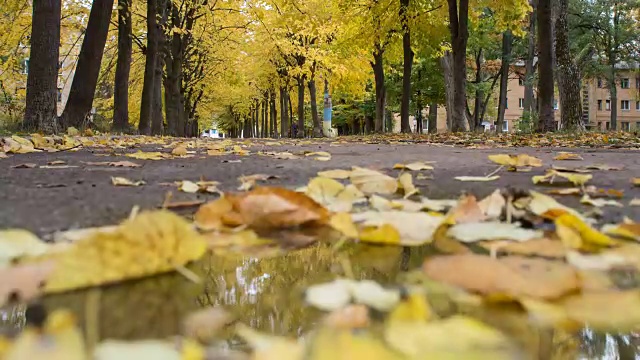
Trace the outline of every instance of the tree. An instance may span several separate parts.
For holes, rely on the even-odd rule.
[[[128,111],[129,103],[129,81],[132,57],[132,23],[130,3],[131,0],[118,0],[118,37],[117,41],[118,49],[114,88],[114,108],[113,131],[123,131],[127,130],[129,121],[129,115]]]
[[[144,82],[142,93],[139,124],[138,125],[138,133],[147,135],[151,133],[151,123],[154,112],[154,98],[156,81],[155,79],[156,73],[157,59],[159,55],[159,44],[162,34],[162,30],[157,18],[161,10],[158,5],[163,0],[147,0],[146,22],[147,28],[147,44],[145,50],[145,57]],[[155,111],[156,115],[159,112]]]
[[[539,119],[538,128],[539,132],[555,131],[554,104],[553,45],[551,0],[539,0],[537,12],[538,34],[538,45],[539,71],[538,94]]]
[[[512,44],[513,38],[510,30],[508,30],[503,33],[502,60],[500,72],[500,82],[499,99],[498,118],[496,124],[496,132],[502,132],[504,121],[505,112],[507,104],[507,92],[509,76],[509,71],[511,63]]]
[[[532,12],[528,15],[529,19],[527,39],[527,52],[525,60],[525,69],[523,109],[523,118],[531,122],[534,111],[534,88],[535,70],[536,42],[536,33],[537,5],[535,4],[538,0],[532,0],[531,2],[532,8]]]
[[[92,4],[88,22],[73,79],[68,100],[61,118],[63,125],[67,126],[82,127],[86,125],[87,119],[91,112],[105,46],[114,2],[114,0],[95,0]]]
[[[55,133],[57,129],[57,103],[58,91],[57,86],[60,39],[61,0],[43,0],[34,2],[33,9],[31,33],[30,54],[27,83],[26,106],[23,127],[28,130],[39,130],[46,133]]]
[[[469,0],[459,0],[447,0],[449,12],[449,20],[451,36],[452,58],[451,70],[453,74],[453,98],[451,102],[452,107],[446,110],[451,113],[451,130],[455,132],[460,131],[466,131],[468,128],[468,122],[466,118],[466,75],[467,71],[466,66],[466,52],[469,33],[468,27],[469,13]]]
[[[400,0],[400,20],[402,25],[403,63],[403,75],[402,98],[400,114],[401,112],[401,132],[407,133],[411,132],[411,127],[409,122],[410,110],[411,88],[411,71],[413,62],[414,54],[411,48],[411,35],[408,16],[410,0]]]
[[[571,131],[583,131],[585,128],[583,120],[583,116],[582,101],[580,93],[582,89],[581,82],[581,75],[577,65],[573,58],[570,48],[569,35],[568,12],[568,4],[569,0],[559,0],[559,4],[558,13],[555,26],[555,33],[556,41],[555,45],[557,78],[558,83],[560,103],[562,107],[561,114],[561,125],[563,129]]]

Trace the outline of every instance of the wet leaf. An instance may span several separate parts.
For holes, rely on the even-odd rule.
[[[338,329],[326,326],[319,329],[314,337],[310,339],[309,345],[306,356],[310,360],[347,360],[356,359],[379,360],[398,360],[405,359],[397,352],[395,352],[388,348],[381,339],[377,339],[367,332],[359,333],[346,329]]]
[[[352,302],[369,306],[380,311],[387,311],[394,307],[400,300],[400,294],[398,290],[394,290],[386,289],[374,281],[368,280],[357,281],[345,279],[338,279],[333,282],[315,285],[308,288],[305,292],[305,301],[316,308],[326,311],[332,311],[340,309]]]
[[[512,155],[506,154],[498,154],[494,155],[489,155],[488,158],[494,163],[514,169],[524,167],[540,167],[543,165],[541,159],[525,154]]]
[[[584,160],[581,155],[577,154],[578,153],[565,152],[561,152],[553,158],[555,159],[553,160]]]
[[[183,334],[189,338],[198,340],[203,343],[210,342],[225,326],[230,324],[233,319],[231,315],[221,307],[210,307],[192,313],[186,316],[183,322]]]
[[[323,320],[323,324],[334,329],[360,329],[369,327],[371,321],[369,315],[369,309],[364,305],[354,304],[356,305],[348,305],[343,308],[337,309],[326,316]]]
[[[126,186],[137,187],[146,184],[146,182],[141,180],[137,181],[133,181],[129,179],[122,177],[111,177],[111,181],[114,186]]]
[[[640,323],[640,292],[634,291],[593,293],[584,293],[580,295],[572,296],[561,302],[569,319],[597,330],[604,331],[625,332],[636,328],[638,323]]]
[[[419,191],[415,186],[413,183],[412,175],[409,173],[404,172],[406,173],[401,174],[398,179],[398,187],[403,190],[404,194],[404,199],[406,199],[414,195],[419,193]]]
[[[351,182],[361,191],[366,194],[393,194],[397,192],[398,188],[398,181],[392,177],[381,173],[377,171],[358,167],[354,167],[350,177]]]
[[[467,223],[455,225],[448,230],[448,235],[464,243],[471,243],[486,240],[512,240],[522,242],[531,240],[543,237],[543,232],[522,228],[515,224],[496,222],[481,222],[477,223]]]
[[[30,264],[21,264],[8,267],[0,268],[0,306],[4,306],[10,300],[17,300],[23,302],[27,302],[39,296],[42,291],[43,285],[49,278],[56,265],[51,261]]]
[[[580,289],[580,280],[576,271],[571,267],[563,263],[515,256],[496,259],[486,256],[470,254],[443,256],[427,259],[423,265],[423,270],[431,279],[485,295],[504,295],[512,297],[525,296],[544,299],[556,299]]]
[[[489,176],[491,177],[483,176],[461,176],[455,177],[456,180],[464,182],[488,182],[497,180],[501,177],[497,175],[493,176]]]
[[[601,248],[615,245],[615,241],[606,235],[594,229],[579,218],[574,215],[569,213],[566,213],[559,216],[555,219],[556,233],[565,245],[570,248],[591,251]]]
[[[360,237],[361,241],[394,245],[417,246],[431,242],[436,229],[442,224],[445,218],[442,216],[435,216],[420,212],[387,211],[383,212],[371,211],[352,214],[354,222],[368,228],[378,228],[384,232],[369,232],[365,231],[361,232]]]
[[[236,325],[236,333],[247,342],[249,346],[253,351],[253,360],[300,360],[304,358],[305,348],[303,343],[292,339],[262,334],[242,324]]]
[[[398,164],[394,165],[393,169],[408,170],[413,171],[434,170],[434,168],[431,164],[435,163],[433,162],[411,162],[413,163],[405,164]]]
[[[351,175],[352,171],[350,170],[334,169],[336,170],[330,170],[318,172],[318,176],[323,177],[334,179],[348,179]]]
[[[173,270],[201,257],[206,249],[206,242],[184,219],[168,211],[160,211],[144,212],[132,219],[124,222],[114,232],[98,232],[83,240],[75,243],[66,251],[52,256],[57,266],[47,282],[44,290],[48,293],[53,293],[122,281],[128,279],[139,278]]]
[[[618,207],[624,207],[624,205],[619,202],[614,200],[600,199],[595,199],[591,198],[588,194],[586,194],[581,198],[580,202],[583,204],[592,205],[590,206],[599,207],[611,206]]]
[[[110,360],[133,359],[181,360],[203,359],[205,351],[200,346],[193,342],[188,340],[184,341],[183,351],[181,352],[175,344],[169,341],[155,340],[121,341],[119,340],[108,340],[99,344],[96,348],[94,354],[95,360]],[[195,352],[198,357],[194,358],[187,358],[185,352],[187,346],[192,346],[196,348],[191,350]]]

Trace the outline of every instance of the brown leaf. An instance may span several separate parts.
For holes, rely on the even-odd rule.
[[[178,146],[174,148],[171,152],[172,155],[177,156],[183,156],[187,155],[187,150],[186,146],[182,145],[178,145]]]
[[[46,262],[18,265],[0,269],[0,306],[3,306],[10,300],[28,301],[38,296],[42,290],[42,286],[51,274],[55,264],[51,261]]]
[[[221,228],[226,225],[229,226],[237,226],[242,225],[242,221],[236,221],[231,225],[228,217],[226,222],[222,220],[224,216],[233,213],[233,205],[226,196],[221,198],[205,204],[201,206],[194,216],[194,221],[197,227],[203,230],[216,230]]]
[[[129,161],[119,161],[117,162],[107,162],[108,166],[117,167],[135,168],[142,167],[142,165],[140,164]]]
[[[37,164],[33,163],[22,163],[24,164],[20,164],[16,165],[10,167],[12,168],[19,169],[23,169],[27,168],[29,169],[36,168],[37,166]]]
[[[556,156],[555,155],[554,160],[585,160],[580,155],[576,153],[565,152],[561,152]]]
[[[513,297],[526,296],[544,299],[557,299],[566,294],[579,290],[580,286],[579,276],[575,269],[563,263],[515,256],[498,259],[485,256],[470,254],[445,256],[427,259],[423,265],[423,271],[432,279],[486,295],[505,295]]]
[[[448,221],[454,223],[467,223],[480,222],[486,220],[487,217],[477,201],[476,197],[472,195],[468,195],[460,199],[457,206],[451,209],[447,215]]]
[[[535,239],[523,242],[501,241],[480,242],[479,245],[493,252],[527,256],[537,256],[549,258],[557,258],[561,259],[565,257],[567,251],[564,245],[560,241],[544,238],[540,239]]]

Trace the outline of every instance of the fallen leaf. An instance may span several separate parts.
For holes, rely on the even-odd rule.
[[[591,198],[588,194],[586,194],[581,198],[580,202],[583,204],[592,205],[590,206],[599,207],[611,206],[620,207],[624,207],[624,205],[619,202],[614,200],[600,199],[595,199]]]
[[[634,223],[629,224],[609,225],[603,227],[602,232],[608,235],[625,239],[634,240],[640,242],[640,224]]]
[[[541,193],[534,191],[529,191],[531,197],[530,201],[526,205],[526,209],[535,215],[542,216],[550,211],[557,210],[561,210],[572,214],[577,217],[581,219],[584,217],[578,213],[578,212],[558,202],[551,197]]]
[[[68,165],[61,165],[53,166],[47,165],[43,165],[38,168],[43,169],[66,169],[73,168],[77,168],[80,166]]]
[[[359,236],[358,230],[352,219],[351,214],[344,212],[340,212],[331,216],[329,224],[332,228],[339,232],[343,235],[349,238],[355,239]]]
[[[223,220],[224,216],[233,213],[233,204],[225,197],[221,197],[221,198],[207,203],[201,206],[195,214],[194,219],[195,225],[202,230],[216,230],[221,228],[229,222],[229,219]],[[241,225],[241,221],[239,220],[232,226],[237,226]]]
[[[635,198],[633,199],[629,202],[629,206],[640,206],[640,198]]]
[[[531,177],[534,184],[546,183],[553,184],[558,176],[559,177],[565,179],[575,185],[579,186],[583,185],[594,177],[590,174],[583,174],[562,172],[551,169],[544,175]]]
[[[98,344],[95,350],[93,359],[98,360],[142,359],[175,360],[185,359],[175,344],[169,341],[157,340],[141,340],[133,341],[111,340],[107,340]],[[201,350],[202,354],[204,356],[204,350]]]
[[[559,216],[555,219],[556,233],[565,245],[570,248],[590,251],[604,247],[615,245],[615,242],[608,236],[594,229],[579,218],[574,215],[569,213],[566,213]]]
[[[567,314],[568,318],[580,324],[588,325],[589,327],[599,331],[608,332],[606,331],[621,332],[633,331],[640,322],[640,293],[636,289],[631,291],[622,291],[595,293],[597,292],[585,293],[569,297],[561,302],[562,305]]]
[[[515,224],[496,222],[479,222],[477,223],[465,223],[452,226],[448,231],[448,235],[464,243],[471,243],[486,240],[512,240],[522,242],[543,237],[543,232],[539,231],[522,228]]]
[[[305,154],[306,157],[314,156],[314,160],[321,161],[329,161],[331,158],[331,154],[327,152],[321,151],[319,152],[313,152]]]
[[[566,188],[562,189],[554,189],[547,191],[548,194],[557,195],[579,195],[583,192],[582,188]]]
[[[495,190],[493,193],[479,202],[478,201],[478,205],[483,213],[487,216],[488,219],[497,219],[501,216],[504,211],[507,204],[505,199],[500,190]]]
[[[125,156],[137,159],[144,160],[161,160],[171,158],[171,155],[169,154],[164,153],[160,152],[145,152],[140,150],[136,151],[138,152],[125,154]]]
[[[36,152],[40,151],[36,149],[30,140],[14,135],[9,138],[2,139],[4,144],[3,146],[4,152],[8,153],[21,154]]]
[[[21,229],[7,229],[5,230],[0,230],[0,269],[5,266],[9,265],[12,261],[26,256],[29,257],[36,257],[45,254],[49,249],[50,245],[44,242],[31,232]]]
[[[37,166],[37,164],[33,163],[22,163],[24,164],[20,164],[12,166],[11,167],[11,168],[18,169],[29,169],[36,168]]]
[[[350,175],[350,179],[353,185],[354,185],[361,191],[366,194],[393,194],[397,192],[398,188],[398,184],[397,180],[389,176],[374,170],[358,167],[354,167]]]
[[[411,162],[413,163],[405,164],[397,164],[392,168],[402,170],[404,169],[412,171],[434,170],[434,168],[431,164],[434,162]]]
[[[241,182],[241,184],[238,189],[238,191],[249,191],[255,186],[257,182],[263,182],[267,181],[271,179],[277,179],[278,177],[274,175],[262,174],[255,174],[253,175],[242,176],[237,179]]]
[[[586,173],[590,173],[593,171],[590,169],[588,169],[584,167],[571,167],[554,165],[552,167],[553,170],[564,172]]]
[[[617,267],[627,265],[628,261],[623,257],[619,255],[602,253],[603,254],[584,254],[574,251],[569,251],[566,256],[566,259],[569,264],[581,270],[588,270],[607,271]]]
[[[7,156],[6,154],[4,151],[0,151],[0,159],[3,159],[8,158],[8,154]]]
[[[0,306],[3,306],[10,301],[14,301],[27,302],[37,297],[41,294],[43,286],[50,276],[56,265],[53,261],[47,261],[46,262],[32,263],[15,265],[8,267],[0,268]]]
[[[482,247],[489,250],[493,253],[502,253],[527,256],[539,256],[539,257],[564,259],[567,251],[564,245],[559,241],[546,238],[541,238],[537,239],[534,239],[524,242],[498,241],[482,242],[478,244]]]
[[[291,153],[287,152],[282,152],[278,153],[274,153],[273,156],[275,159],[279,159],[290,160],[300,159],[300,157]]]
[[[398,179],[398,187],[403,190],[404,194],[404,198],[406,199],[414,195],[419,193],[419,191],[415,186],[413,183],[412,175],[409,173],[404,172],[406,173],[401,174]]]
[[[243,339],[253,351],[253,355],[252,359],[257,360],[299,360],[304,358],[305,354],[305,347],[303,343],[292,339],[269,335],[262,334],[242,324],[237,324],[236,329],[237,335]]]
[[[65,165],[66,163],[65,161],[61,160],[57,160],[49,162],[48,161],[47,165],[52,165],[50,166],[59,165]]]
[[[178,145],[178,146],[174,148],[171,152],[172,155],[177,156],[184,156],[188,154],[186,146],[182,145]]]
[[[555,159],[553,160],[584,160],[581,155],[580,155],[576,153],[565,152],[561,152],[553,158]]]
[[[500,176],[496,175],[494,176],[489,176],[491,177],[483,176],[461,176],[455,177],[456,180],[464,182],[487,182],[494,181],[500,178]]]
[[[199,206],[205,203],[205,201],[203,200],[195,200],[191,201],[181,201],[164,203],[161,208],[168,209],[179,209],[188,208],[192,207]]]
[[[135,187],[140,186],[146,184],[146,182],[141,180],[139,181],[133,181],[129,179],[122,177],[111,177],[112,183],[115,186],[130,186]]]
[[[477,201],[476,197],[472,195],[467,195],[460,199],[455,207],[451,208],[447,215],[447,222],[452,224],[459,223],[472,223],[481,222],[487,219],[487,216]]]
[[[117,167],[135,168],[142,167],[142,166],[143,165],[128,161],[119,161],[117,162],[108,162],[108,166]]]
[[[79,136],[80,134],[79,130],[74,127],[68,127],[66,132],[68,136]]]
[[[339,279],[332,282],[315,285],[308,288],[305,292],[305,301],[316,308],[326,311],[334,311],[344,307],[353,301],[358,304],[366,305],[380,311],[387,311],[393,308],[400,300],[400,292],[397,290],[392,290],[386,289],[374,281],[368,280],[359,281],[344,279]]]
[[[584,166],[585,169],[597,170],[610,171],[616,171],[623,170],[625,166],[613,166],[605,164],[594,164],[590,165]]]
[[[82,288],[118,282],[129,279],[139,278],[173,270],[201,257],[206,250],[206,242],[193,228],[190,223],[170,211],[160,210],[158,211],[142,212],[135,217],[122,223],[114,232],[98,232],[81,241],[75,242],[67,251],[52,255],[56,265],[46,284],[45,293],[57,293]]]
[[[368,332],[358,332],[348,329],[341,329],[328,326],[324,326],[316,331],[315,335],[308,342],[308,347],[305,352],[303,357],[294,359],[298,360],[303,358],[311,360],[323,360],[327,359],[340,360],[360,359],[375,360],[401,360],[406,358],[401,354],[389,348],[382,340],[375,337]],[[279,357],[273,359],[283,359],[280,355]],[[290,357],[282,360],[292,360]]]
[[[242,160],[238,159],[234,160],[223,160],[222,163],[242,163]]]
[[[498,154],[496,155],[489,155],[488,158],[493,162],[500,165],[509,167],[510,169],[515,170],[522,167],[541,167],[543,164],[541,159],[525,154],[512,155],[506,154]]]
[[[323,324],[334,329],[361,329],[369,327],[370,323],[369,310],[365,305],[354,304],[352,305],[348,305],[342,308],[333,311],[325,317],[323,319]]]
[[[309,182],[305,191],[305,194],[320,204],[324,205],[330,210],[336,212],[349,212],[352,210],[353,204],[365,200],[365,195],[361,192],[353,185],[345,186],[341,183],[333,179],[322,177],[316,177]]]
[[[228,233],[216,232],[208,234],[206,237],[210,249],[223,248],[244,248],[256,246],[271,245],[276,244],[273,240],[262,238],[255,231],[248,229],[250,230],[235,231]]]
[[[486,256],[471,254],[464,254],[460,255],[442,256],[427,259],[423,265],[423,271],[432,279],[485,295],[504,295],[512,297],[528,296],[530,297],[550,300],[559,298],[564,295],[580,289],[580,280],[576,270],[564,263],[514,256],[497,259]]]
[[[367,227],[379,228],[389,232],[389,227],[397,232],[399,238],[395,237],[392,230],[390,234],[374,234],[382,237],[373,237],[371,233],[361,232],[360,237],[360,241],[397,245],[416,246],[428,243],[433,240],[433,235],[438,227],[442,224],[445,218],[442,216],[435,216],[420,212],[388,211],[383,212],[373,211],[367,211],[352,214],[353,221],[357,224]]]
[[[189,338],[198,340],[203,343],[213,340],[214,338],[225,326],[230,324],[233,319],[231,315],[221,307],[209,307],[189,314],[183,321],[183,334]]]
[[[334,170],[330,170],[318,172],[318,176],[323,177],[334,179],[349,179],[350,175],[351,175],[352,171],[348,170],[336,169]]]
[[[640,186],[640,178],[632,178],[632,180],[631,181],[634,186]]]
[[[180,191],[188,193],[196,193],[200,191],[200,187],[199,185],[191,181],[185,180],[180,182],[179,189]]]

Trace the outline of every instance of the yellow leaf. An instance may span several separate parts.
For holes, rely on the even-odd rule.
[[[393,168],[402,170],[404,169],[412,171],[432,170],[434,169],[433,165],[428,165],[434,162],[411,162],[413,163],[405,164],[395,164]]]
[[[187,155],[187,148],[183,145],[178,145],[178,146],[174,148],[171,152],[172,155],[177,156],[183,156]]]
[[[334,179],[348,179],[350,176],[352,171],[348,170],[345,170],[337,169],[335,170],[330,170],[318,172],[318,176],[323,177]]]
[[[365,199],[363,194],[355,188],[351,187],[346,187],[338,181],[324,177],[316,177],[309,182],[305,192],[308,196],[320,204],[325,206],[332,211],[339,212],[350,212],[354,203]]]
[[[35,235],[27,230],[19,229],[9,229],[5,230],[0,230],[0,268],[10,264],[11,261],[25,256],[33,257],[45,254],[49,249],[50,245],[42,241]]]
[[[596,199],[592,198],[587,194],[586,194],[581,198],[580,202],[583,204],[592,205],[590,206],[599,207],[611,206],[618,207],[624,207],[624,205],[619,202],[614,200],[598,198]]]
[[[640,178],[633,178],[632,180],[632,184],[635,186],[640,186]]]
[[[144,152],[140,150],[138,150],[138,151],[134,153],[126,154],[125,156],[134,158],[142,160],[160,160],[170,158],[170,155],[165,153],[157,152]]]
[[[342,213],[337,213],[332,216],[329,223],[330,226],[341,233],[345,236],[351,238],[358,238],[358,230],[351,217],[350,213],[340,212]]]
[[[441,225],[445,218],[444,216],[436,216],[421,212],[389,211],[380,212],[376,211],[369,211],[365,212],[357,213],[352,214],[352,218],[356,224],[362,224],[365,228],[360,235],[360,241],[395,244],[399,244],[409,246],[419,246],[433,241],[433,236],[437,228]],[[370,229],[371,226],[379,229]]]
[[[366,227],[360,231],[359,237],[360,241],[379,244],[385,244],[396,245],[400,244],[400,235],[397,229],[391,225],[387,224],[383,224],[382,226],[378,227]]]
[[[576,153],[565,152],[561,152],[556,156],[555,155],[554,160],[584,160],[580,155]]]
[[[314,360],[358,360],[362,359],[373,360],[400,360],[405,359],[402,355],[386,346],[383,341],[366,332],[357,333],[347,329],[337,329],[333,327],[325,326],[316,332],[315,336],[311,338],[305,359]]]
[[[392,177],[381,173],[377,171],[358,167],[354,167],[350,177],[351,182],[361,191],[366,194],[393,194],[397,192],[398,188],[398,181]]]
[[[137,181],[133,181],[129,179],[122,177],[111,177],[112,184],[115,186],[130,186],[135,187],[140,186],[146,184],[143,180]]]
[[[194,216],[195,225],[202,230],[214,230],[221,229],[224,225],[223,216],[233,211],[233,207],[230,201],[225,197],[221,197],[221,198],[202,205],[198,210]],[[236,226],[241,224],[237,223]]]
[[[308,156],[312,156],[316,157],[313,159],[320,161],[329,161],[331,158],[331,154],[327,152],[321,151],[319,152],[313,152],[305,154],[305,156],[310,157]]]
[[[143,212],[134,218],[124,222],[113,232],[96,232],[85,239],[75,243],[66,251],[50,256],[57,264],[45,287],[45,292],[54,293],[148,276],[173,270],[201,257],[206,249],[206,242],[187,221],[172,212],[162,210],[158,211]]]
[[[412,176],[410,173],[406,173],[401,174],[398,179],[399,188],[403,189],[404,193],[404,198],[406,199],[414,195],[419,193],[419,190],[414,186]]]
[[[410,321],[428,321],[432,316],[432,311],[426,299],[424,294],[416,293],[411,293],[396,306],[389,315],[388,320],[389,322]]]
[[[555,219],[556,233],[566,246],[576,249],[588,251],[592,251],[601,248],[615,245],[615,241],[606,235],[594,229],[573,214],[566,213],[559,216]]]
[[[556,170],[550,169],[545,175],[541,176],[536,176],[532,177],[533,184],[546,183],[553,184],[557,176],[565,179],[575,185],[579,186],[583,185],[594,177],[590,174],[571,173],[565,172],[561,172]]]
[[[515,155],[501,154],[494,155],[489,155],[488,158],[493,162],[500,165],[517,168],[518,167],[540,167],[543,165],[541,159],[531,156],[524,154]]]

